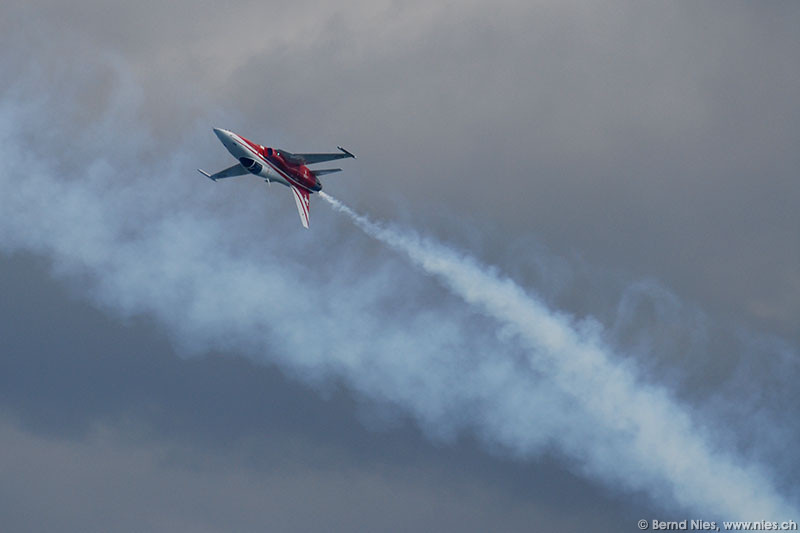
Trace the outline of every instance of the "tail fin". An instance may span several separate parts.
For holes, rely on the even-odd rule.
[[[309,225],[309,211],[310,205],[309,196],[310,194],[308,190],[297,187],[293,185],[290,185],[301,220],[301,222],[304,228],[308,229]]]

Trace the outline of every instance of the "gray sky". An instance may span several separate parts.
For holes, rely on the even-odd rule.
[[[556,310],[599,321],[616,360],[635,367],[642,383],[663,387],[712,437],[709,444],[760,468],[794,509],[800,460],[785,444],[798,438],[796,385],[800,339],[800,160],[800,65],[800,9],[793,4],[704,3],[434,2],[233,2],[9,2],[0,7],[0,115],[5,142],[1,241],[3,281],[0,417],[2,515],[10,530],[378,530],[634,530],[638,518],[697,518],[665,494],[619,481],[588,467],[585,457],[551,435],[520,456],[495,440],[456,384],[440,395],[428,376],[449,376],[441,366],[483,364],[484,358],[521,358],[522,349],[499,326],[337,216],[318,198],[312,199],[310,233],[300,233],[289,192],[245,178],[233,183],[206,184],[193,168],[220,169],[232,162],[210,129],[224,126],[258,142],[295,151],[327,150],[340,143],[359,156],[324,182],[325,190],[360,211],[445,242],[510,276]],[[547,401],[561,402],[557,388],[530,377],[542,400],[521,414],[548,428]],[[262,301],[212,299],[225,287],[246,297],[236,280],[257,280]],[[586,433],[601,447],[617,441],[603,433]],[[380,336],[372,356],[358,335]],[[290,280],[309,305],[291,303]],[[308,353],[292,349],[307,334]],[[210,275],[221,264],[243,269]]]

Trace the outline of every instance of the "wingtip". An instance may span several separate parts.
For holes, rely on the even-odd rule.
[[[337,148],[348,156],[355,159],[356,157],[354,154],[340,146],[337,146]]]
[[[203,175],[208,178],[212,180],[212,181],[216,181],[210,174],[203,170],[198,168],[197,170]]]

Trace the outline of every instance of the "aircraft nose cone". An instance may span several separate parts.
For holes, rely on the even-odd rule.
[[[226,130],[219,128],[213,128],[213,131],[220,140],[220,141],[224,142],[229,139],[231,133]]]

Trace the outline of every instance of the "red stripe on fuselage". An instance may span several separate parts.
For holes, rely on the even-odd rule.
[[[290,176],[289,172],[285,169],[280,168],[261,153],[261,149],[260,146],[237,134],[233,134],[246,144],[254,153],[258,157],[265,163],[275,170],[280,175],[296,186],[301,187],[309,191],[309,193],[315,192],[301,181],[305,177],[301,175],[299,179],[297,176]],[[294,171],[291,168],[287,170]]]

